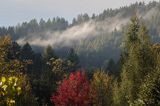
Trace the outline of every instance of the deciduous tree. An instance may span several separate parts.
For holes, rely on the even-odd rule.
[[[77,73],[71,73],[68,79],[64,79],[62,83],[59,87],[57,93],[56,95],[55,93],[55,95],[51,97],[52,102],[57,106],[89,106],[91,103],[90,91],[91,89],[89,82],[86,77],[86,76],[83,72],[79,71],[75,72]]]

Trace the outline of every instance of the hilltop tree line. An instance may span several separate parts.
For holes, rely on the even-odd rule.
[[[108,18],[113,18],[111,17],[117,16],[117,14],[121,13],[121,14],[124,18],[133,15],[135,10],[139,11],[140,13],[143,12],[147,13],[148,11],[157,6],[158,7],[159,7],[159,2],[153,1],[146,5],[144,2],[137,2],[129,6],[125,6],[115,9],[107,9],[102,12],[102,13],[95,15],[97,14],[92,14],[90,17],[87,13],[83,14],[79,14],[77,17],[73,18],[72,22],[70,24],[65,18],[59,17],[50,18],[47,20],[45,20],[41,18],[39,21],[35,19],[33,19],[28,22],[24,22],[15,26],[4,27],[0,27],[0,36],[7,35],[7,34],[11,35],[11,36],[13,40],[17,40],[18,38],[23,37],[29,34],[30,33],[47,31],[48,30],[54,31],[61,30],[59,31],[67,29],[69,27],[79,24],[84,23],[91,20],[102,21]],[[156,14],[156,16],[152,17],[152,21],[150,21],[149,25],[159,24],[159,20],[156,19],[159,17],[159,14]],[[156,21],[158,21],[158,23],[154,23]],[[150,27],[153,29],[154,29],[154,27]],[[155,32],[154,30],[153,32]],[[153,21],[153,24],[152,22]]]
[[[160,60],[160,44],[152,43],[149,34],[149,32],[146,27],[142,20],[141,20],[136,15],[132,17],[124,36],[123,48],[121,53],[121,57],[119,61],[119,65],[117,67],[111,59],[109,63],[110,67],[105,70],[101,69],[93,68],[89,70],[85,70],[80,66],[78,57],[74,50],[75,49],[71,49],[65,59],[58,57],[50,45],[45,49],[43,54],[38,54],[33,51],[28,42],[23,47],[19,46],[16,42],[12,42],[11,38],[7,36],[1,37],[0,42],[0,105],[3,106],[70,106],[160,106]],[[118,69],[120,71],[116,72],[106,71],[107,69],[112,70]]]
[[[28,38],[32,37],[45,39],[47,37],[46,33],[49,31],[50,32],[54,32],[58,31],[62,32],[68,29],[77,25],[80,25],[87,22],[93,21],[98,22],[102,22],[106,20],[111,18],[120,17],[123,19],[128,18],[134,14],[136,10],[142,17],[146,15],[145,20],[143,20],[147,27],[152,42],[156,43],[160,41],[160,19],[159,21],[160,16],[159,12],[156,11],[160,11],[160,3],[155,1],[146,4],[143,2],[139,2],[132,4],[129,6],[125,6],[115,9],[107,9],[102,12],[103,13],[97,14],[92,14],[91,16],[85,13],[86,14],[81,14],[74,18],[72,22],[70,23],[64,18],[59,17],[51,18],[47,20],[42,19],[38,20],[34,19],[28,22],[24,22],[15,26],[4,27],[0,27],[0,36],[6,35],[10,35],[13,41],[14,41],[28,37]],[[115,65],[119,64],[119,60],[121,52],[121,43],[123,40],[123,34],[128,26],[122,25],[121,30],[116,29],[110,32],[112,33],[107,33],[103,30],[99,29],[101,33],[96,37],[93,39],[87,39],[83,40],[78,44],[72,46],[79,57],[79,59],[80,65],[86,68],[90,69],[95,68],[99,68],[108,69],[108,64],[113,63],[111,64]],[[57,48],[60,49],[61,53],[58,52],[57,54],[60,58],[59,54],[63,55],[61,56],[65,56],[66,52],[65,50],[69,48]],[[36,46],[31,45],[33,49],[33,51],[42,51],[44,50]],[[54,51],[57,52],[57,50]],[[116,71],[118,71],[117,68]],[[55,45],[50,45],[53,46]]]

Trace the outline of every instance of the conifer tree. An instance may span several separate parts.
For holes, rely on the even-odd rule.
[[[126,101],[126,104],[124,105],[129,105],[134,104],[134,102],[138,97],[139,90],[139,86],[143,83],[144,78],[151,70],[152,65],[153,67],[153,59],[151,54],[152,54],[150,47],[150,42],[148,36],[148,32],[146,28],[140,21],[137,16],[135,16],[131,19],[131,23],[129,26],[128,31],[126,35],[126,38],[124,51],[126,55],[125,56],[125,60],[124,64],[122,68],[121,79],[121,89],[120,87],[121,93],[122,98],[121,96],[122,101]]]
[[[34,53],[29,43],[28,42],[22,47],[21,54],[21,59],[24,60],[33,60]]]
[[[69,70],[72,71],[73,71],[77,69],[78,67],[79,69],[79,60],[78,56],[75,52],[73,48],[71,48],[69,52],[68,57],[67,59],[71,62],[72,66],[73,67]]]
[[[159,55],[160,51],[160,45],[154,45],[152,46],[153,54],[151,55],[154,55],[155,67],[154,66],[152,70],[147,76],[146,74],[144,82],[140,87],[140,91],[138,95],[138,98],[135,104],[135,105],[154,106],[159,106],[160,104],[160,85],[159,87],[160,83],[160,53]]]
[[[44,57],[43,55],[45,62],[46,62],[50,60],[51,58],[55,58],[56,60],[57,56],[56,57],[55,53],[53,49],[50,45],[48,45],[44,52]]]

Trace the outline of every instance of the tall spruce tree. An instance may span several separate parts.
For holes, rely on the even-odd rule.
[[[33,60],[34,53],[29,43],[28,42],[22,47],[21,54],[21,59],[24,60]]]
[[[57,58],[57,56],[56,56],[54,51],[52,47],[49,45],[48,45],[44,52],[44,55],[43,56],[46,63],[48,61],[52,58]]]
[[[143,83],[144,78],[147,74],[147,73],[151,71],[151,67],[153,62],[151,54],[150,46],[150,42],[148,36],[148,32],[146,28],[140,21],[137,16],[135,16],[131,18],[131,23],[129,26],[126,36],[125,46],[124,50],[125,56],[125,62],[122,68],[121,79],[121,99],[122,99],[120,104],[124,103],[126,103],[122,105],[126,105],[126,106],[134,104],[134,102],[138,97],[139,90],[139,86]],[[125,101],[127,102],[124,102]]]
[[[19,43],[13,42],[12,41],[10,48],[8,49],[10,49],[8,54],[8,58],[11,59],[20,59],[21,47],[17,44]]]
[[[69,52],[68,58],[67,59],[71,62],[73,67],[72,67],[70,71],[75,71],[78,67],[79,69],[79,60],[78,56],[75,52],[73,48],[71,48]]]

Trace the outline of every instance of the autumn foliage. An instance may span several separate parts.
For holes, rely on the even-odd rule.
[[[91,104],[91,98],[90,94],[91,88],[89,82],[86,77],[86,76],[83,72],[79,71],[75,72],[77,73],[71,73],[68,79],[63,80],[62,84],[59,87],[56,95],[52,96],[51,99],[52,103],[56,105],[57,106],[87,106]]]

